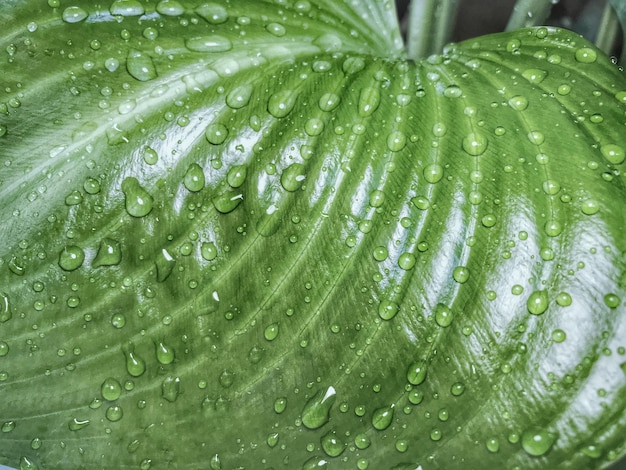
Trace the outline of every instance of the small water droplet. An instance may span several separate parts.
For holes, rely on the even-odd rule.
[[[218,254],[216,245],[212,242],[206,242],[201,244],[201,255],[205,260],[210,261],[214,260],[217,256],[217,254]]]
[[[609,293],[604,296],[604,302],[606,306],[612,309],[614,309],[620,306],[621,302],[621,301],[620,297],[613,293]]]
[[[453,277],[455,281],[461,284],[465,283],[469,279],[470,273],[469,269],[467,267],[463,266],[458,266],[454,268],[453,273]]]
[[[247,174],[247,167],[244,165],[236,165],[229,170],[227,174],[227,181],[229,185],[233,188],[237,188],[241,186],[244,182],[246,178]]]
[[[548,292],[545,290],[539,290],[531,293],[527,301],[527,308],[529,312],[534,315],[540,315],[544,313],[547,309],[549,304]]]
[[[595,200],[591,199],[589,199],[582,202],[581,210],[584,214],[589,215],[593,215],[599,212],[600,208],[600,204]]]
[[[389,150],[393,152],[397,152],[403,149],[406,145],[407,139],[405,133],[398,131],[390,133],[387,139],[387,146]]]
[[[575,54],[575,58],[577,62],[584,63],[594,63],[597,59],[597,54],[595,50],[589,47],[584,47],[576,50]]]
[[[181,383],[180,378],[169,375],[164,378],[164,379],[161,385],[161,394],[162,398],[171,403],[176,401],[180,393],[180,387]]]
[[[312,396],[305,405],[301,413],[303,425],[309,429],[318,429],[328,422],[330,418],[330,410],[336,399],[336,390],[330,385],[327,389],[322,389]]]
[[[398,265],[401,269],[406,270],[410,270],[414,267],[416,263],[416,256],[409,252],[405,252],[400,255],[398,259]]]
[[[279,331],[279,324],[280,323],[276,322],[267,326],[264,331],[264,338],[268,341],[273,341],[278,337]]]
[[[156,78],[157,74],[156,69],[151,57],[137,50],[132,50],[128,53],[126,65],[128,73],[134,78],[140,81],[148,81]]]
[[[211,123],[207,128],[205,132],[205,136],[208,142],[214,145],[219,145],[223,143],[226,139],[229,133],[228,128],[224,125],[220,123]]]
[[[121,261],[122,253],[120,245],[118,241],[108,238],[103,238],[100,243],[100,245],[95,258],[92,263],[92,267],[97,268],[97,267],[118,265]]]
[[[84,428],[90,424],[90,421],[87,419],[83,419],[73,418],[69,421],[68,426],[68,428],[72,431],[78,431]]]
[[[176,263],[175,259],[164,247],[157,255],[155,261],[156,270],[157,274],[157,282],[164,282],[171,274],[173,270]]]
[[[176,0],[161,0],[156,6],[156,11],[160,14],[166,16],[178,16],[182,15],[185,11],[184,7]]]
[[[280,180],[281,180],[281,184],[286,191],[292,192],[296,191],[301,188],[306,178],[305,173],[305,166],[300,163],[294,163],[290,165],[282,172]]]
[[[384,320],[390,320],[395,317],[399,310],[398,304],[392,301],[386,300],[382,300],[379,305],[378,312],[380,317]]]
[[[139,377],[144,373],[146,369],[146,365],[144,360],[134,352],[134,346],[131,342],[123,348],[124,353],[126,357],[126,367],[127,371],[131,376],[135,377]]]
[[[435,184],[439,182],[443,177],[444,173],[444,169],[441,165],[434,163],[436,164],[430,164],[425,167],[423,171],[424,178],[427,182],[431,184]]]
[[[339,96],[333,93],[325,93],[320,99],[318,104],[320,109],[325,112],[329,112],[336,108],[339,104],[341,100]]]
[[[232,190],[228,190],[223,193],[219,195],[212,199],[212,202],[217,211],[223,214],[229,213],[235,210],[239,205],[243,199],[243,195],[239,192]]]
[[[544,70],[533,68],[525,70],[521,75],[532,84],[538,84],[542,82],[547,76],[547,72]]]
[[[143,159],[145,163],[149,165],[153,165],[157,163],[158,161],[158,155],[156,151],[152,148],[150,147],[145,147],[143,151]]]
[[[155,343],[156,355],[157,360],[160,364],[167,365],[172,363],[175,358],[175,354],[173,348],[166,344],[162,341],[157,342],[159,343]]]
[[[286,32],[285,28],[282,24],[273,22],[266,25],[266,31],[267,31],[271,34],[277,37],[281,37],[285,36]]]
[[[409,383],[413,385],[419,385],[424,382],[427,374],[427,364],[423,361],[417,361],[409,365],[406,376]]]
[[[139,183],[137,179],[133,177],[128,177],[123,180],[121,188],[125,196],[125,207],[128,214],[134,217],[143,217],[147,215],[152,211],[153,205],[153,198]]]
[[[376,409],[373,413],[371,423],[374,428],[380,431],[387,429],[391,424],[393,420],[394,412],[393,406],[387,406],[380,408]]]
[[[196,52],[203,52],[214,53],[230,51],[233,47],[231,40],[226,37],[218,35],[210,35],[204,36],[190,38],[185,41],[185,46],[190,50]]]
[[[249,84],[244,84],[234,89],[227,95],[226,99],[226,103],[230,108],[235,109],[240,109],[248,105],[253,91],[253,86]]]
[[[85,254],[82,248],[75,245],[65,246],[59,255],[59,259],[58,263],[61,268],[66,271],[72,271],[77,269],[82,265],[85,258]]]
[[[112,405],[106,410],[105,415],[108,420],[112,422],[116,422],[122,419],[123,415],[123,411],[120,405]]]
[[[446,304],[438,303],[435,308],[434,317],[435,317],[435,321],[439,326],[444,328],[450,326],[454,318],[452,311]]]
[[[615,144],[608,144],[601,146],[600,150],[603,155],[610,163],[615,165],[620,164],[624,162],[626,158],[626,153],[623,147]]]
[[[522,110],[528,109],[527,108],[529,104],[528,99],[523,96],[518,95],[513,97],[508,101],[509,106],[513,109],[519,111],[524,111]]]
[[[101,393],[103,398],[108,401],[114,401],[118,399],[121,395],[122,391],[122,387],[120,383],[116,379],[109,377],[104,380],[101,386]]]

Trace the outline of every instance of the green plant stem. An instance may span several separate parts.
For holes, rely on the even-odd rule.
[[[407,51],[409,58],[417,60],[442,51],[444,45],[450,42],[456,19],[456,14],[458,7],[458,0],[413,0],[409,7],[409,19],[407,39]]]
[[[553,4],[551,0],[517,0],[514,7],[506,27],[506,31],[509,31],[525,27],[537,26],[544,24],[550,13]]]

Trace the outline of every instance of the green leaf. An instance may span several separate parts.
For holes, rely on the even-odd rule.
[[[0,11],[3,58],[0,109],[0,237],[0,463],[28,469],[302,468],[543,469],[601,468],[624,454],[626,366],[626,182],[624,175],[626,79],[610,60],[576,34],[542,27],[485,37],[452,46],[423,62],[405,61],[392,3],[375,1],[132,1],[67,6],[51,1],[3,2]]]

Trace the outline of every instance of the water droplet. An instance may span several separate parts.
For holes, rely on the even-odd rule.
[[[205,260],[210,261],[214,260],[217,256],[217,249],[216,245],[212,242],[206,242],[201,244],[201,255]]]
[[[146,164],[153,165],[157,163],[158,161],[158,155],[156,151],[150,147],[145,147],[143,151],[143,159]]]
[[[312,137],[320,135],[323,131],[325,126],[324,122],[318,118],[312,118],[307,120],[304,127],[306,134]]]
[[[185,11],[184,7],[176,0],[161,0],[156,6],[156,11],[160,14],[166,16],[178,16],[182,15]]]
[[[125,207],[128,214],[134,217],[143,217],[147,215],[152,211],[153,205],[153,198],[139,183],[137,179],[133,177],[128,177],[123,180],[121,188],[125,196]]]
[[[612,309],[614,309],[620,306],[621,302],[621,301],[620,297],[615,294],[611,293],[610,293],[604,296],[604,302],[606,306]]]
[[[278,444],[279,440],[279,433],[275,432],[268,434],[266,441],[267,445],[271,448],[273,448]]]
[[[266,29],[269,33],[277,37],[281,37],[285,36],[286,32],[286,31],[285,27],[281,24],[273,22],[268,24],[267,23]]]
[[[234,188],[240,187],[244,182],[246,178],[247,174],[247,167],[244,165],[236,165],[229,170],[227,174],[227,181],[230,186]]]
[[[103,398],[108,401],[114,401],[118,399],[121,395],[122,391],[122,387],[120,383],[115,379],[111,377],[105,379],[101,386],[101,393]]]
[[[276,413],[279,414],[283,413],[285,411],[287,404],[287,399],[284,397],[278,397],[274,402],[273,408]]]
[[[552,180],[546,180],[546,181],[542,183],[542,188],[545,193],[549,195],[556,195],[561,189],[560,183],[558,181]]]
[[[423,361],[418,361],[409,365],[406,376],[409,383],[413,385],[419,385],[424,382],[427,374],[427,364]]]
[[[450,391],[451,395],[456,396],[460,396],[464,393],[465,389],[465,385],[464,384],[460,382],[456,382],[451,386]]]
[[[302,411],[302,422],[305,427],[309,429],[318,429],[328,422],[330,418],[330,410],[336,399],[336,391],[331,385],[328,388],[320,390],[308,400]]]
[[[450,98],[457,98],[462,96],[462,89],[455,85],[449,85],[444,91],[444,96]]]
[[[144,360],[134,352],[134,347],[131,342],[123,348],[124,353],[126,357],[126,367],[127,371],[131,376],[135,377],[139,377],[144,373],[146,369],[146,365]]]
[[[600,208],[600,204],[595,200],[591,199],[587,199],[589,200],[586,200],[582,203],[581,210],[584,214],[589,215],[593,215],[599,212]]]
[[[324,459],[318,456],[314,456],[307,460],[302,466],[302,470],[324,470],[328,468],[328,462]]]
[[[544,229],[547,235],[551,237],[556,237],[560,235],[563,229],[563,227],[561,223],[553,219],[549,219],[545,224]]]
[[[83,9],[77,6],[70,6],[65,9],[62,14],[62,18],[65,22],[70,23],[77,23],[84,20],[88,17],[88,13]]]
[[[205,182],[205,176],[203,171],[201,167],[196,163],[192,163],[188,168],[183,181],[184,185],[188,190],[192,192],[196,192],[200,191],[204,188]]]
[[[138,16],[143,15],[145,11],[141,3],[137,0],[115,0],[111,6],[109,10],[112,15],[117,16],[122,16],[126,17],[133,16]]]
[[[173,348],[166,344],[162,341],[157,342],[159,343],[155,343],[156,355],[157,360],[160,364],[167,365],[172,363],[175,358],[175,354]]]
[[[120,245],[118,241],[108,238],[101,239],[100,245],[95,258],[92,263],[92,267],[97,268],[97,267],[118,265],[121,261],[122,253]]]
[[[64,246],[64,249],[60,252],[59,259],[58,263],[61,268],[66,271],[72,271],[78,269],[83,263],[85,256],[83,249],[75,245]]]
[[[279,333],[279,324],[280,323],[276,322],[267,326],[264,331],[264,338],[268,341],[272,341],[276,339]]]
[[[584,63],[591,63],[595,62],[597,58],[597,54],[595,50],[589,47],[584,47],[576,50],[575,54],[575,58],[577,62]]]
[[[99,193],[101,189],[101,185],[99,181],[95,178],[87,177],[83,185],[83,188],[87,194],[94,195]]]
[[[446,327],[450,326],[453,320],[454,316],[450,308],[444,304],[438,303],[435,308],[434,316],[435,318],[435,322],[441,327]]]
[[[500,448],[500,444],[498,439],[494,437],[492,437],[487,439],[485,444],[488,451],[492,453],[496,453],[498,452]]]
[[[267,107],[268,112],[273,116],[277,118],[282,118],[288,115],[294,108],[298,93],[291,90],[282,90],[273,94],[269,99]]]
[[[65,204],[69,206],[78,205],[83,202],[83,197],[81,192],[79,191],[74,190],[65,198]]]
[[[175,259],[164,247],[156,256],[155,261],[157,282],[164,282],[171,274],[173,270],[176,263]]]
[[[469,279],[470,273],[469,269],[467,267],[463,266],[459,266],[454,268],[453,273],[453,277],[455,281],[461,284],[465,283]]]
[[[226,139],[229,133],[228,128],[224,125],[220,123],[211,123],[207,128],[205,132],[205,136],[208,141],[209,142],[214,145],[219,145],[223,143]]]
[[[607,144],[600,147],[601,152],[606,159],[611,163],[615,165],[623,163],[626,158],[626,153],[623,147],[619,146],[615,144]]]
[[[336,108],[339,104],[341,100],[339,96],[333,93],[325,93],[320,99],[318,104],[320,109],[325,112],[329,112]]]
[[[342,66],[342,70],[347,74],[354,74],[359,72],[365,68],[365,61],[360,57],[349,57],[343,62]]]
[[[39,470],[39,467],[33,461],[28,458],[24,456],[20,457],[20,470]]]
[[[164,379],[161,385],[161,396],[167,401],[172,403],[176,401],[180,393],[180,385],[181,383],[180,378],[169,375],[164,378]]]
[[[226,103],[230,108],[235,109],[240,109],[248,105],[253,91],[253,86],[249,84],[244,84],[234,89],[227,95],[226,99]]]
[[[433,135],[436,137],[443,137],[447,132],[447,127],[444,123],[440,122],[434,124],[432,130]]]
[[[423,172],[424,178],[428,183],[435,184],[439,182],[443,178],[444,170],[442,166],[438,164],[429,164],[424,168]]]
[[[397,152],[403,149],[406,145],[407,139],[405,133],[398,131],[390,133],[387,139],[387,146],[391,152]]]
[[[398,264],[400,268],[407,271],[411,269],[415,266],[416,262],[416,258],[413,254],[409,252],[406,252],[401,254],[398,260]]]
[[[354,439],[354,443],[357,448],[361,450],[363,450],[367,448],[371,445],[371,440],[368,435],[364,433],[361,433],[356,435]]]
[[[11,319],[12,315],[11,306],[8,294],[0,291],[0,322],[4,323],[5,322]]]
[[[232,190],[228,190],[223,193],[219,195],[212,199],[212,202],[217,211],[223,214],[226,214],[231,212],[237,208],[243,199],[243,195],[239,192]]]
[[[399,310],[398,304],[392,301],[386,300],[382,300],[379,305],[378,312],[380,317],[384,320],[390,320],[395,317]]]
[[[560,343],[566,340],[566,332],[561,329],[555,329],[552,333],[551,337],[554,342],[556,343]]]
[[[532,131],[527,134],[527,136],[529,141],[534,144],[539,145],[543,144],[545,140],[545,137],[543,133],[539,131]]]
[[[380,102],[380,90],[376,87],[369,87],[361,90],[359,98],[358,112],[361,117],[367,117],[373,114],[379,106]]]
[[[105,415],[108,420],[112,422],[116,422],[122,419],[123,415],[123,411],[120,405],[112,405],[106,410]]]
[[[324,451],[328,456],[332,457],[336,457],[340,455],[345,449],[345,445],[336,435],[334,431],[330,431],[323,436],[322,436],[320,440],[321,446]]]
[[[225,23],[228,19],[228,13],[226,9],[222,6],[218,4],[214,3],[205,3],[195,9],[195,12],[209,23],[212,24],[220,24]]]
[[[379,408],[374,411],[372,417],[372,426],[376,429],[381,431],[387,429],[391,424],[393,420],[394,412],[393,406],[388,406]]]
[[[549,304],[548,292],[545,290],[539,290],[531,293],[527,301],[527,308],[529,312],[534,315],[540,315],[544,313],[547,309]]]
[[[113,315],[111,319],[111,323],[115,328],[119,329],[123,328],[126,324],[126,318],[124,314],[122,313],[117,313]]]
[[[9,262],[8,266],[10,271],[14,274],[19,276],[23,276],[25,274],[26,270],[25,266],[23,265],[17,257],[13,256]]]
[[[531,83],[535,84],[539,84],[544,80],[547,75],[546,71],[539,69],[532,68],[525,70],[522,74],[522,76]]]
[[[296,191],[301,188],[303,183],[306,178],[305,173],[305,166],[300,163],[294,163],[290,165],[282,172],[280,180],[281,180],[281,184],[285,190],[292,192]]]
[[[529,454],[533,456],[541,456],[546,454],[554,444],[557,438],[556,434],[547,431],[539,428],[530,428],[523,432],[521,438],[521,444],[523,449]]]
[[[196,52],[205,52],[212,53],[225,52],[231,50],[233,47],[231,40],[223,36],[217,35],[209,35],[207,36],[195,37],[187,39],[185,42],[185,46],[190,50]]]
[[[515,110],[520,111],[526,110],[529,104],[528,99],[523,96],[518,95],[513,97],[508,101],[509,106]]]
[[[462,143],[462,147],[464,151],[470,155],[474,156],[478,156],[483,154],[488,146],[488,142],[487,138],[483,135],[476,132],[472,132],[463,139]]]
[[[128,73],[134,78],[140,81],[148,81],[157,77],[156,69],[151,57],[137,50],[132,50],[128,53],[126,65]]]
[[[381,262],[388,258],[388,249],[384,246],[379,246],[374,248],[373,252],[373,256],[375,260]]]

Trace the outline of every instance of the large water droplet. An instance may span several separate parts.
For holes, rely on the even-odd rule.
[[[59,255],[59,259],[58,263],[61,268],[66,271],[72,271],[78,269],[82,265],[85,258],[85,254],[82,248],[75,245],[65,246]]]
[[[221,5],[214,3],[205,3],[195,9],[195,12],[204,19],[211,24],[220,24],[226,22],[228,19],[228,13],[226,9]]]
[[[282,90],[273,94],[269,99],[267,109],[270,114],[277,118],[282,118],[288,115],[294,108],[298,93],[291,90]]]
[[[395,317],[399,310],[398,304],[392,301],[386,300],[382,300],[379,305],[378,313],[380,317],[384,320],[390,320]]]
[[[245,84],[236,88],[229,93],[226,98],[226,103],[230,108],[235,109],[240,109],[248,105],[254,87],[250,84]]]
[[[233,46],[231,40],[223,36],[217,35],[208,35],[210,36],[194,37],[186,40],[185,45],[189,50],[197,52],[207,52],[211,53],[224,52],[231,50]]]
[[[138,16],[143,15],[145,11],[141,3],[137,0],[115,0],[110,7],[109,10],[112,15],[117,16],[117,15],[126,17],[131,16]]]
[[[405,133],[397,131],[390,133],[387,139],[387,148],[393,152],[397,152],[403,149],[406,145],[407,139]]]
[[[329,414],[332,406],[336,398],[336,391],[331,385],[328,388],[320,390],[313,396],[309,400],[305,405],[302,411],[302,424],[309,429],[318,429],[329,421],[330,417]]]
[[[144,360],[134,352],[134,344],[130,343],[124,346],[123,350],[126,357],[126,367],[127,371],[131,376],[135,377],[139,377],[144,373],[146,369],[146,365]]]
[[[336,457],[340,455],[345,449],[345,444],[339,439],[334,431],[330,431],[320,438],[320,441],[322,448],[327,455],[331,457]]]
[[[601,146],[600,150],[604,157],[611,163],[615,165],[623,163],[626,158],[626,153],[623,147],[615,144],[607,144],[602,146]]]
[[[547,309],[549,304],[548,292],[545,290],[539,290],[531,293],[527,301],[527,308],[530,313],[536,315],[540,315],[544,313]]]
[[[223,193],[219,195],[212,199],[212,202],[217,211],[223,214],[231,213],[235,208],[237,208],[243,199],[243,195],[239,192],[232,190],[228,190]]]
[[[137,50],[132,50],[128,53],[126,65],[127,70],[132,77],[140,81],[148,81],[157,77],[156,69],[151,57]]]
[[[167,365],[172,363],[175,358],[175,354],[173,348],[166,344],[162,341],[157,342],[159,343],[155,343],[156,354],[157,360],[160,364]]]
[[[205,182],[205,176],[203,171],[201,167],[196,163],[192,163],[188,168],[183,181],[184,185],[186,189],[192,192],[196,192],[200,191],[204,188]]]
[[[379,107],[380,101],[380,93],[379,88],[375,87],[369,87],[361,90],[359,98],[358,108],[358,112],[361,117],[367,117],[371,115]]]
[[[407,370],[407,379],[410,384],[415,385],[419,385],[424,382],[426,377],[427,371],[427,364],[423,361],[416,361],[409,366]]]
[[[435,322],[441,327],[446,327],[450,326],[454,318],[453,312],[446,304],[438,303],[435,308],[435,314],[434,312]]]
[[[128,177],[123,180],[121,187],[125,197],[125,207],[128,214],[134,217],[143,217],[149,214],[153,208],[153,198],[139,183],[137,179],[133,177]]]
[[[63,20],[68,23],[77,23],[87,18],[88,14],[85,10],[80,7],[76,6],[70,6],[65,9],[62,14]]]
[[[375,410],[372,416],[372,425],[375,429],[380,430],[384,430],[388,428],[393,420],[394,412],[393,406],[387,406]]]
[[[216,245],[212,242],[204,242],[201,246],[201,255],[205,260],[210,261],[214,260],[217,256],[217,249]]]
[[[98,251],[92,263],[92,267],[96,268],[102,266],[110,266],[119,264],[121,260],[122,254],[120,244],[115,240],[108,238],[102,238]]]
[[[246,178],[247,174],[247,167],[244,165],[236,165],[231,168],[228,172],[227,177],[227,181],[230,186],[234,188],[240,187],[244,182]]]
[[[575,58],[577,62],[584,63],[594,63],[597,59],[597,54],[595,50],[589,47],[584,47],[576,50],[575,54]]]
[[[530,428],[523,432],[521,439],[522,448],[529,454],[533,456],[541,456],[546,454],[554,444],[557,438],[556,434],[547,431],[539,428]]]
[[[180,378],[169,375],[164,378],[161,387],[161,396],[166,400],[172,403],[176,401],[180,393],[180,385],[181,383]]]
[[[325,112],[329,112],[336,108],[339,104],[341,100],[339,96],[333,93],[325,93],[320,99],[318,104],[320,109]]]
[[[547,76],[547,72],[544,70],[532,68],[526,70],[522,72],[522,76],[532,84],[538,84],[542,82],[545,78]]]
[[[281,175],[281,184],[285,190],[292,192],[297,190],[301,188],[306,178],[305,173],[305,166],[300,163],[293,163],[284,170]]]
[[[464,151],[470,155],[475,156],[482,155],[485,151],[488,145],[488,141],[486,137],[482,134],[477,132],[472,132],[465,137],[462,142],[462,147]]]
[[[114,378],[108,376],[103,382],[101,386],[101,393],[103,398],[108,401],[114,401],[118,399],[121,395],[122,391],[122,387],[120,383]]]
[[[511,98],[508,102],[509,106],[513,109],[518,111],[522,111],[528,108],[529,103],[527,98],[523,96],[518,95]]]
[[[70,431],[78,431],[84,428],[90,424],[90,420],[86,419],[83,419],[73,418],[68,422],[68,427]]]
[[[166,16],[178,16],[182,15],[185,11],[184,7],[176,0],[161,0],[156,6],[156,11],[160,14]]]

